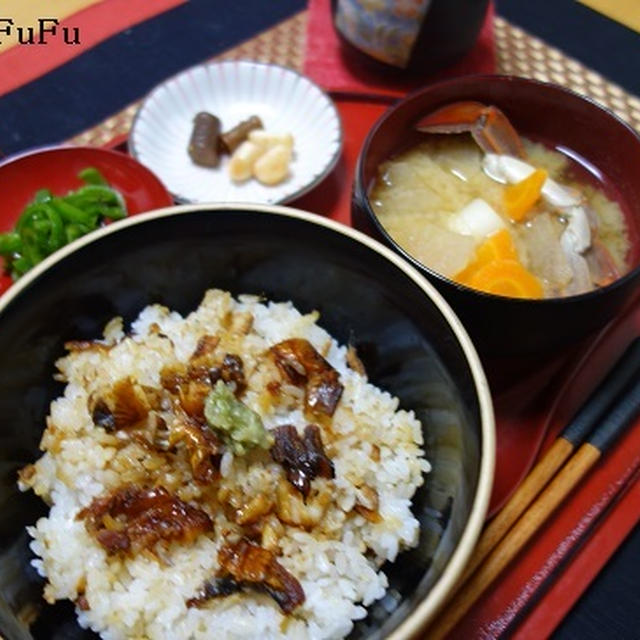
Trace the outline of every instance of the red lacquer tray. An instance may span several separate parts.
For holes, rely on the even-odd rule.
[[[451,638],[482,639],[508,637],[539,639],[548,636],[555,628],[640,518],[637,506],[640,496],[640,423],[639,419],[620,442],[598,465],[594,471],[476,604],[451,634]],[[502,505],[529,470],[541,451],[546,449],[631,340],[640,334],[640,303],[635,302],[598,335],[548,359],[535,361],[484,361],[484,366],[492,389],[497,425],[497,464],[490,510],[491,515]],[[365,137],[378,117],[389,107],[387,103],[353,99],[338,99],[337,103],[344,129],[344,147],[341,159],[333,172],[311,192],[290,204],[349,225],[351,186],[357,157]],[[593,530],[585,543],[576,550],[575,541],[588,529]],[[121,137],[107,145],[123,149],[125,140]]]
[[[640,518],[640,511],[636,508],[640,494],[640,419],[574,493],[455,629],[451,638],[495,638],[499,637],[540,638],[550,634]],[[484,365],[492,389],[497,423],[497,463],[490,513],[495,513],[526,474],[540,453],[546,449],[631,340],[640,334],[640,305],[636,302],[598,335],[546,360],[530,361],[485,361]],[[350,225],[351,184],[358,153],[371,126],[387,108],[388,104],[342,99],[337,101],[345,136],[342,158],[333,173],[313,191],[291,204],[296,207],[324,215]],[[576,551],[573,543],[587,528],[593,528],[589,539]]]

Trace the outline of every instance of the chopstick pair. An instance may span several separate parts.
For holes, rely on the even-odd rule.
[[[564,499],[631,423],[640,411],[640,338],[636,338],[610,370],[607,376],[590,396],[543,457],[535,466],[499,513],[484,530],[468,566],[458,584],[458,589],[426,633],[429,640],[444,638],[531,538]]]

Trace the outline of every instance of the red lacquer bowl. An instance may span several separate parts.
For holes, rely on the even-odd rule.
[[[428,86],[411,94],[391,107],[372,128],[361,149],[355,173],[352,204],[352,224],[387,244],[411,263],[437,287],[458,314],[482,355],[508,357],[551,355],[594,334],[605,326],[637,293],[640,282],[640,184],[638,169],[640,165],[640,136],[627,124],[592,100],[559,86],[519,77],[501,76],[466,76]],[[377,217],[369,201],[369,191],[381,164],[420,139],[413,126],[420,118],[447,104],[469,100],[497,106],[505,113],[522,136],[543,142],[552,148],[564,148],[582,159],[591,172],[604,176],[607,194],[618,201],[626,217],[631,246],[627,260],[629,271],[609,285],[593,291],[569,297],[539,300],[511,298],[483,293],[456,283],[423,265],[395,242]]]
[[[0,163],[0,184],[2,188],[2,206],[0,210],[0,233],[12,229],[26,204],[31,200],[38,189],[47,188],[57,195],[62,195],[83,185],[77,174],[86,167],[94,167],[100,171],[111,185],[121,193],[125,200],[129,215],[134,215],[173,204],[173,199],[162,183],[152,172],[130,156],[119,152],[100,148],[67,146],[40,148],[9,157]],[[10,286],[12,279],[0,273],[0,294]]]

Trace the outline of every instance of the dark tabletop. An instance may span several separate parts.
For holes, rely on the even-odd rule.
[[[44,76],[0,98],[0,152],[9,154],[34,146],[62,141],[96,124],[142,96],[160,81],[183,69],[213,56],[249,38],[306,7],[305,0],[243,0],[237,3],[218,0],[191,0],[185,4],[118,34]],[[509,21],[563,51],[635,95],[640,95],[640,35],[571,0],[496,0],[498,13]],[[559,640],[615,638],[623,640],[640,639],[640,527],[636,527],[556,631],[553,637]],[[11,69],[0,69],[0,73],[10,73]]]

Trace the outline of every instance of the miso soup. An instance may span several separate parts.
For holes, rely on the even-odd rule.
[[[460,283],[486,292],[513,297],[546,298],[579,294],[610,283],[628,270],[626,259],[630,244],[623,213],[618,203],[608,197],[598,184],[586,178],[584,169],[574,160],[541,144],[523,140],[526,153],[526,178],[518,181],[495,178],[501,163],[519,163],[515,158],[483,153],[468,134],[455,135],[434,135],[383,164],[370,193],[370,201],[377,216],[392,238],[408,253],[429,268]]]

